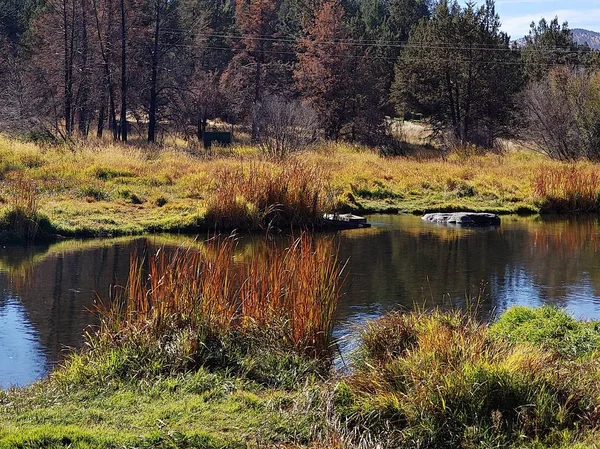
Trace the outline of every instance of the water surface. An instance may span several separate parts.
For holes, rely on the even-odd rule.
[[[482,317],[488,318],[514,304],[534,306],[550,304],[565,308],[579,318],[600,319],[600,269],[599,238],[600,224],[597,219],[546,220],[504,217],[500,228],[482,229],[450,228],[424,222],[419,217],[375,215],[369,218],[374,225],[371,229],[348,231],[338,234],[341,260],[348,260],[345,293],[337,312],[336,336],[345,338],[341,344],[342,349],[351,348],[357,325],[393,309],[409,309],[418,306],[465,307],[478,301]],[[81,346],[84,329],[96,321],[90,310],[98,297],[107,299],[111,285],[126,284],[130,253],[149,247],[189,242],[189,237],[156,237],[85,241],[67,241],[47,246],[0,248],[0,388],[16,385],[25,385],[44,376],[68,349]],[[257,237],[249,237],[240,242],[239,251],[250,251]]]

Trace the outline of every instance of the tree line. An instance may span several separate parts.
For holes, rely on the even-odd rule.
[[[497,137],[515,134],[515,130],[530,130],[527,138],[536,139],[549,124],[535,119],[548,105],[534,104],[540,95],[547,97],[560,77],[574,78],[569,83],[573,95],[583,95],[578,89],[587,89],[586,112],[572,112],[581,101],[554,98],[574,115],[570,132],[586,129],[579,147],[592,148],[600,135],[600,127],[593,122],[598,77],[592,76],[600,58],[589,46],[576,44],[567,25],[556,19],[533,24],[523,46],[516,45],[502,30],[493,0],[461,7],[455,0],[0,0],[0,130],[64,140],[109,134],[116,140],[127,141],[133,129],[152,143],[168,132],[199,140],[213,120],[246,127],[256,143],[268,135],[275,154],[290,143],[291,136],[281,132],[282,127],[295,128],[294,139],[313,140],[317,135],[332,139],[345,139],[392,147],[390,117],[424,117],[433,125],[434,131],[464,145],[467,142],[490,147]],[[589,136],[589,127],[597,126],[599,135]]]

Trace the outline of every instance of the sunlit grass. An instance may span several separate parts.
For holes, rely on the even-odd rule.
[[[381,157],[376,150],[353,144],[324,142],[309,148],[281,163],[264,159],[256,148],[246,144],[225,148],[215,148],[209,155],[180,146],[124,145],[107,141],[82,143],[71,147],[41,147],[0,137],[0,207],[8,208],[13,193],[12,187],[18,179],[36,185],[38,212],[47,217],[58,233],[67,236],[102,236],[224,228],[242,228],[263,229],[275,224],[285,227],[311,224],[323,211],[388,212],[419,213],[429,211],[466,210],[505,213],[536,212],[549,209],[580,211],[596,207],[595,192],[597,188],[590,176],[597,169],[595,164],[583,163],[572,166],[550,161],[544,156],[521,149],[514,149],[503,154],[442,154],[431,148],[429,156]],[[568,182],[565,177],[570,169],[573,174]]]
[[[506,313],[490,334],[487,326],[468,314],[435,311],[391,314],[369,325],[364,332],[355,372],[337,386],[335,401],[341,416],[358,440],[372,438],[386,441],[389,447],[422,447],[431,448],[483,447],[567,447],[577,441],[593,441],[600,406],[597,376],[597,355],[592,351],[582,350],[587,356],[575,362],[571,357],[571,347],[584,348],[598,347],[599,331],[576,322],[563,312],[552,309],[538,312],[528,309],[517,309]],[[568,340],[576,336],[578,343],[573,347]],[[553,334],[559,329],[563,338]]]

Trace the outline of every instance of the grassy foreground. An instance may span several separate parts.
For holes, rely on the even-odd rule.
[[[591,212],[600,209],[598,165],[587,163],[570,165],[553,162],[540,155],[521,151],[509,151],[503,155],[452,154],[445,158],[420,156],[385,158],[370,149],[344,144],[323,144],[282,161],[265,160],[256,148],[242,146],[219,150],[209,157],[196,155],[180,146],[140,147],[98,142],[75,147],[41,147],[0,137],[0,239],[5,241],[57,235],[69,237],[113,236],[154,232],[169,232],[226,229],[264,229],[269,227],[312,226],[326,211],[389,212],[419,213],[426,211],[465,210],[505,213],[570,212]]]
[[[600,323],[577,321],[556,308],[511,308],[491,325],[480,322],[471,314],[441,311],[392,313],[365,326],[350,372],[342,375],[331,368],[335,354],[332,338],[333,313],[340,297],[343,273],[333,241],[303,235],[284,246],[268,243],[250,258],[237,258],[232,238],[169,252],[132,256],[128,285],[108,302],[99,304],[100,327],[87,335],[85,350],[71,354],[48,378],[29,387],[0,392],[0,448],[131,448],[371,448],[592,448],[600,435]]]
[[[242,359],[250,365],[260,365],[264,377],[256,377],[252,369],[238,371],[211,364],[179,372],[156,370],[147,359],[134,370],[121,370],[131,363],[131,352],[114,350],[74,356],[46,380],[27,388],[0,392],[0,448],[316,448],[464,448],[597,448],[600,405],[599,367],[600,331],[596,323],[577,322],[557,309],[546,307],[540,309],[512,308],[490,327],[460,313],[422,312],[388,315],[366,327],[352,373],[347,375],[320,375],[309,358],[276,352],[245,354]]]

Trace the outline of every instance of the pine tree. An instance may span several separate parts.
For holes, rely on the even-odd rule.
[[[509,37],[500,30],[500,23],[492,0],[488,0],[485,5],[477,9],[471,4],[462,9],[457,3],[439,2],[430,20],[419,24],[411,34],[406,48],[396,69],[397,73],[394,94],[399,113],[412,112],[423,113],[431,119],[437,131],[448,131],[462,143],[474,142],[489,146],[498,135],[506,131],[514,109],[515,95],[522,87],[522,69],[520,65],[518,51],[511,49]]]

